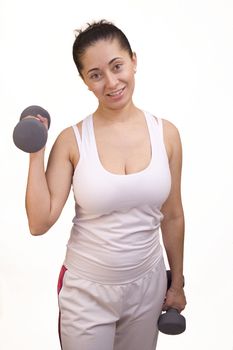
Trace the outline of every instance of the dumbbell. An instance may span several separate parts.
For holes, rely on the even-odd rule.
[[[43,117],[47,118],[48,122],[48,127],[50,127],[50,121],[51,121],[49,113],[45,109],[41,107],[36,105],[32,105],[23,110],[20,117],[20,121],[18,123],[15,127],[13,133],[13,140],[15,145],[20,149],[25,152],[29,153],[33,153],[38,151],[44,147],[47,141],[48,133],[46,127],[37,119],[33,118],[39,114]],[[32,116],[32,118],[29,117]]]
[[[166,311],[166,312],[161,314],[158,320],[158,329],[163,333],[170,335],[176,335],[180,334],[184,332],[186,328],[186,322],[185,317],[180,314],[177,309],[171,308]],[[167,289],[169,289],[171,284],[171,272],[169,269],[167,272]]]

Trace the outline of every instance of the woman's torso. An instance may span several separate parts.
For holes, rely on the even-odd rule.
[[[95,128],[93,115],[86,118],[78,128],[74,126],[79,152],[79,160],[76,166],[73,178],[73,188],[76,205],[76,214],[74,218],[65,263],[74,273],[93,280],[103,281],[107,280],[111,283],[133,279],[147,271],[157,261],[161,258],[162,251],[159,241],[159,227],[163,216],[160,210],[169,193],[170,187],[170,174],[168,160],[163,138],[162,121],[156,119],[150,114],[145,112],[134,128],[128,126],[123,129],[120,124],[110,129],[106,127],[101,129]]]

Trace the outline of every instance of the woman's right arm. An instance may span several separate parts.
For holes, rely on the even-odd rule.
[[[73,137],[71,127],[63,131],[58,137],[51,150],[46,171],[45,172],[44,159],[45,148],[35,153],[30,154],[30,158],[28,178],[26,193],[26,209],[28,220],[29,228],[32,235],[41,235],[47,232],[50,228],[57,220],[64,206],[69,194],[71,186],[73,171],[73,166],[71,159],[70,151],[72,148]]]

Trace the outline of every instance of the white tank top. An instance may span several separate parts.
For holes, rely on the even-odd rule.
[[[67,247],[67,251],[64,265],[72,272],[80,277],[101,283],[116,284],[133,281],[149,271],[162,258],[162,248],[160,242],[159,228],[163,216],[160,210],[162,205],[169,195],[171,183],[171,179],[168,160],[163,138],[162,120],[154,118],[151,114],[144,112],[150,136],[152,155],[149,165],[142,171],[126,175],[114,174],[106,170],[99,159],[93,125],[93,115],[86,117],[82,124],[82,140],[76,124],[73,128],[77,141],[80,157],[73,176],[73,189],[75,201],[75,210],[76,214],[73,220],[73,225]]]

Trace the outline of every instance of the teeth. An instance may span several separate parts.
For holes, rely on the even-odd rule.
[[[115,91],[117,92],[113,92],[107,95],[111,96],[116,96],[120,94],[123,90],[122,88],[121,90]]]

